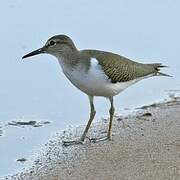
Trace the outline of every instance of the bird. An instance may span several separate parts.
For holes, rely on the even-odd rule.
[[[79,50],[74,43],[71,38],[66,35],[60,34],[62,35],[56,35],[48,39],[43,47],[42,47],[23,56],[22,59],[24,59],[35,55],[42,54],[48,54],[52,55],[56,57],[61,67],[64,74],[74,86],[83,92],[87,95],[89,99],[90,109],[90,113],[88,122],[80,138],[76,140],[68,141],[63,141],[64,145],[78,144],[83,143],[87,137],[88,131],[95,116],[96,110],[94,104],[94,97],[99,96],[107,98],[110,102],[109,117],[109,123],[106,137],[101,139],[112,139],[112,123],[115,110],[114,103],[114,97],[130,86],[136,83],[141,80],[154,76],[171,76],[160,72],[161,68],[168,67],[161,64],[163,63],[154,63],[146,64],[137,62],[120,55],[110,52],[103,51],[90,49],[84,50]]]

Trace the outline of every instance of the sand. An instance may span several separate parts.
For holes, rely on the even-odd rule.
[[[38,154],[39,154],[35,159],[34,165],[29,169],[15,175],[6,177],[7,179],[40,180],[132,180],[180,180],[180,98],[174,98],[170,101],[146,106],[126,117],[122,118],[116,117],[113,123],[113,140],[95,143],[87,141],[84,145],[69,146],[67,147],[62,146],[62,139],[71,138],[69,139],[79,137],[84,127],[80,127],[73,131],[68,130],[56,135],[56,137],[49,141]],[[94,125],[91,129],[89,136],[103,136],[106,132],[108,121],[103,119],[101,122]]]

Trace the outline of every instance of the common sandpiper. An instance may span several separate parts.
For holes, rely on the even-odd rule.
[[[96,50],[78,50],[72,40],[68,36],[64,35],[56,35],[47,40],[47,41],[43,47],[36,50],[22,57],[23,59],[29,57],[39,54],[44,54],[42,53],[50,54],[56,57],[61,67],[63,72],[73,85],[83,92],[88,95],[89,99],[90,107],[90,116],[88,122],[84,131],[82,135],[78,140],[72,141],[64,141],[64,145],[83,143],[86,137],[91,124],[94,118],[96,113],[94,103],[94,96],[101,96],[109,99],[110,103],[109,115],[110,113],[109,124],[106,139],[111,139],[111,133],[113,116],[115,111],[113,100],[114,96],[118,95],[121,92],[133,84],[143,79],[148,78],[154,76],[170,76],[160,72],[160,68],[166,67],[160,63],[144,64],[133,61],[127,58],[120,55],[109,52],[102,51]]]

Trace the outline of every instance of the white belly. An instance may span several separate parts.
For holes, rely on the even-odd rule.
[[[85,66],[81,66],[81,65],[77,67],[73,70],[74,71],[70,70],[61,64],[63,71],[66,76],[72,83],[74,85],[79,89],[85,93],[89,95],[96,96],[100,96],[109,97],[114,96],[118,94],[125,89],[139,80],[134,80],[126,82],[118,83],[111,83],[111,82],[102,70],[96,59],[92,58],[91,61],[91,67],[87,72],[84,67]]]

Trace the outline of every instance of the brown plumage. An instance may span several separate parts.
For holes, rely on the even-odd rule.
[[[96,58],[107,76],[108,76],[112,83],[120,82],[124,82],[136,79],[137,78],[138,78],[150,75],[150,74],[155,75],[166,75],[164,74],[159,72],[161,67],[167,67],[165,66],[164,66],[160,63],[148,64],[144,64],[133,61],[127,58],[113,53],[95,50],[85,50],[81,52],[83,54],[90,58]]]

